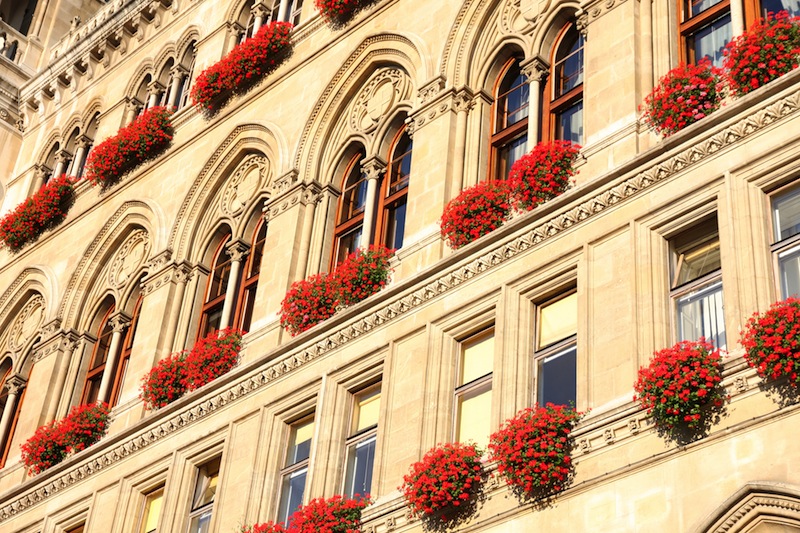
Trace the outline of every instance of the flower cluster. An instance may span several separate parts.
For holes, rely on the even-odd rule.
[[[521,498],[544,498],[564,490],[571,481],[573,474],[573,466],[570,455],[572,446],[570,432],[583,415],[568,406],[548,404],[543,407],[539,406],[522,410],[514,417],[506,421],[498,431],[491,435],[489,444],[490,460],[497,461],[499,473]]]
[[[681,341],[672,347],[656,352],[647,367],[640,367],[637,380],[634,385],[635,395],[634,399],[653,416],[657,426],[669,431],[683,427],[694,429],[702,427],[703,423],[702,409],[708,404],[720,406],[725,396],[718,386],[721,381],[721,355],[710,343],[702,339],[698,341]]]
[[[85,178],[93,184],[106,188],[116,183],[126,174],[141,164],[158,156],[168,148],[173,138],[173,129],[171,121],[171,111],[164,107],[152,107],[144,112],[128,125],[120,129],[116,135],[105,140],[91,150],[85,166]]]
[[[197,341],[192,350],[174,353],[161,360],[143,377],[140,396],[148,410],[156,409],[168,405],[185,394],[199,388],[231,370],[238,362],[238,358],[241,347],[242,332],[231,328],[215,331]]]
[[[724,97],[722,71],[705,60],[695,65],[681,64],[667,73],[647,97],[640,109],[643,113],[642,118],[649,127],[666,137],[675,133],[701,119],[720,108]]]
[[[373,2],[375,0],[315,0],[315,4],[317,9],[324,18],[334,25],[341,25],[348,21],[354,14],[365,6]]]
[[[29,475],[37,474],[61,462],[71,453],[79,452],[90,446],[102,438],[107,430],[109,409],[106,403],[74,406],[67,417],[57,421],[53,421],[37,429],[33,436],[21,446],[23,463],[28,469]]]
[[[513,165],[510,171],[508,182],[513,203],[516,208],[524,210],[530,210],[564,192],[570,184],[570,180],[575,174],[573,163],[578,155],[581,146],[569,141],[556,140],[537,144],[532,151],[519,158]]]
[[[391,271],[389,261],[394,251],[381,246],[370,246],[367,250],[360,249],[351,254],[330,274],[321,273],[293,283],[281,303],[281,325],[294,336],[333,316],[338,307],[356,304],[382,289],[387,284]]]
[[[459,506],[466,506],[480,491],[485,474],[481,460],[482,450],[474,444],[447,443],[438,445],[426,453],[422,460],[411,465],[410,473],[403,477],[404,484],[400,488],[412,513],[420,517],[438,516],[444,522],[450,521],[457,514]]]
[[[263,26],[255,35],[236,46],[222,59],[199,74],[191,90],[193,104],[211,113],[217,110],[234,94],[242,94],[251,88],[263,78],[272,72],[285,61],[291,48],[291,40],[292,24],[287,22],[273,22]]]
[[[440,222],[442,236],[452,249],[458,249],[466,245],[498,228],[508,219],[511,209],[511,203],[507,182],[481,182],[476,185],[465,189],[445,206]]]
[[[74,198],[74,183],[69,177],[63,175],[49,181],[40,190],[20,204],[12,211],[6,214],[0,221],[0,241],[11,250],[15,252],[20,250],[27,244],[37,239],[43,232],[56,226],[64,220]]]
[[[791,297],[783,301],[776,302],[763,314],[756,313],[749,319],[743,332],[741,342],[746,351],[745,357],[749,365],[754,368],[763,379],[775,381],[786,376],[790,385],[796,387],[800,386],[800,337],[800,299]]]
[[[320,532],[335,533],[361,533],[361,516],[363,509],[371,503],[368,497],[352,499],[338,495],[326,499],[322,498],[314,499],[307,504],[300,507],[289,519],[288,533],[316,533]]]
[[[789,15],[785,10],[775,14],[769,13],[765,19],[759,19],[743,33],[729,42],[724,49],[724,66],[727,71],[731,89],[736,96],[742,96],[779,77],[798,67],[800,55],[800,17]]]
[[[286,528],[280,523],[268,522],[259,524],[255,524],[251,526],[245,526],[240,528],[239,533],[287,533]]]

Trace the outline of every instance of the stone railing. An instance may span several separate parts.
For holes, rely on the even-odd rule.
[[[27,38],[5,22],[0,19],[0,56],[4,57],[9,60],[15,63],[20,64],[25,55],[27,46]]]

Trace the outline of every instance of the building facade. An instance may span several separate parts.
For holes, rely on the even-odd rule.
[[[398,488],[410,465],[440,441],[485,440],[504,420],[536,402],[573,403],[588,414],[574,431],[575,482],[546,507],[520,503],[502,482],[490,481],[484,503],[462,531],[800,532],[800,446],[794,445],[799,409],[762,390],[760,378],[746,364],[738,338],[748,316],[797,291],[800,281],[794,228],[800,223],[800,71],[792,72],[665,140],[643,127],[638,107],[659,77],[680,62],[707,56],[719,62],[721,45],[780,2],[636,0],[440,0],[375,0],[342,25],[328,25],[310,0],[1,0],[0,5],[0,182],[4,214],[60,174],[81,178],[91,148],[154,105],[173,106],[174,141],[168,150],[105,190],[80,180],[66,220],[17,253],[0,249],[0,467],[0,530],[21,533],[233,532],[243,524],[283,519],[302,501],[367,489],[376,501],[364,513],[365,532],[421,531],[424,525],[409,516]],[[565,138],[582,145],[576,183],[569,191],[456,252],[447,248],[438,223],[445,205],[468,185],[504,178],[512,162],[537,142]],[[726,349],[723,384],[730,399],[706,437],[681,447],[664,440],[632,398],[637,371],[656,350],[704,335]],[[293,281],[331,269],[348,252],[369,242],[397,248],[389,287],[294,338],[279,327],[280,302]],[[274,19],[294,22],[292,54],[274,73],[209,117],[192,106],[188,95],[198,74]],[[147,412],[138,396],[142,377],[160,358],[189,347],[206,332],[229,325],[248,330],[240,364],[233,371],[166,407]],[[20,461],[20,446],[39,426],[66,415],[72,406],[98,400],[112,403],[112,422],[106,438],[39,475],[29,476]]]

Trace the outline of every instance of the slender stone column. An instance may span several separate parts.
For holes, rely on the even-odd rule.
[[[535,57],[521,65],[522,72],[527,77],[530,88],[527,142],[527,146],[528,150],[532,149],[539,141],[538,131],[542,118],[540,115],[541,111],[542,83],[549,71],[549,66],[541,58]]]
[[[462,89],[455,97],[453,106],[456,112],[456,122],[455,141],[452,177],[445,199],[449,201],[457,195],[464,187],[463,173],[464,173],[466,150],[467,120],[470,110],[474,108],[475,104],[471,92],[466,89]]]
[[[56,156],[56,163],[54,171],[52,177],[56,178],[59,177],[66,172],[67,167],[67,163],[70,159],[70,154],[62,149]]]
[[[82,173],[89,147],[91,146],[92,142],[88,137],[82,136],[78,138],[76,153],[69,171],[68,176],[75,178],[79,177]]]
[[[182,65],[175,65],[170,71],[170,85],[167,103],[167,107],[171,110],[174,110],[177,106],[180,89],[188,72]]]
[[[4,388],[8,391],[7,399],[0,420],[0,447],[6,441],[16,408],[19,395],[26,383],[24,379],[17,375],[9,377],[4,384]]]
[[[63,351],[60,355],[59,365],[56,372],[56,377],[53,389],[55,396],[54,400],[49,403],[45,418],[45,422],[49,422],[55,419],[58,413],[59,401],[66,382],[70,364],[74,354],[79,351],[79,338],[75,332],[61,334],[66,336],[62,343]]]
[[[147,89],[148,97],[147,109],[157,106],[159,103],[159,98],[163,93],[165,89],[163,85],[157,81],[154,81],[149,84]]]
[[[231,265],[223,308],[220,321],[220,329],[224,329],[232,325],[232,321],[231,316],[236,304],[238,285],[244,259],[249,249],[249,244],[237,240],[229,244],[226,248],[226,252],[231,258]]]
[[[98,394],[98,401],[105,402],[109,401],[115,373],[115,368],[121,351],[124,331],[126,327],[130,325],[130,317],[120,311],[111,316],[109,320],[112,326],[112,337],[107,358],[103,372],[100,388]]]
[[[44,165],[40,165],[35,168],[34,174],[34,178],[33,182],[32,193],[34,193],[41,189],[44,184],[49,176],[52,175],[52,170]]]
[[[367,188],[362,231],[361,247],[366,248],[372,243],[373,237],[373,230],[375,232],[377,196],[381,177],[386,171],[386,162],[377,156],[374,156],[361,161],[362,172],[366,175],[367,183]]]

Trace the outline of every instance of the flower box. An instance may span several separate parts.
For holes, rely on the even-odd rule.
[[[556,140],[537,144],[529,153],[522,156],[513,164],[509,174],[508,183],[510,193],[514,207],[521,210],[532,210],[538,205],[547,201],[565,192],[570,185],[571,180],[576,173],[573,164],[579,153],[580,146],[569,141]]]
[[[109,410],[107,404],[98,403],[73,407],[69,414],[63,419],[51,422],[37,429],[33,436],[22,445],[22,460],[31,475],[37,474],[61,462],[71,453],[76,453],[85,449],[98,441],[106,434]]]
[[[724,64],[733,95],[742,96],[779,77],[798,67],[800,60],[800,17],[789,15],[785,10],[775,14],[769,13],[765,19],[759,19],[743,33],[730,41],[724,49]]]
[[[8,248],[14,252],[21,250],[25,245],[36,240],[43,233],[61,223],[65,218],[74,199],[74,183],[67,175],[62,176],[52,179],[33,195],[21,203],[13,210],[0,219],[0,241]]]
[[[518,497],[523,500],[547,498],[567,488],[573,479],[574,471],[571,458],[572,442],[569,434],[583,415],[570,407],[559,405],[548,404],[543,407],[538,406],[520,411],[515,417],[508,419],[498,431],[491,435],[489,446],[490,461],[497,461],[499,475],[506,480]]]
[[[403,484],[400,488],[412,515],[452,526],[468,518],[475,510],[475,503],[486,475],[481,459],[482,451],[476,444],[447,443],[438,445],[426,453],[422,460],[411,465],[410,471],[403,479]]]
[[[90,151],[85,168],[85,178],[93,184],[106,188],[116,183],[125,175],[146,161],[156,158],[168,148],[173,138],[173,128],[171,122],[171,112],[164,107],[154,107],[145,111],[130,124],[120,129],[116,135],[105,140]]]
[[[719,386],[722,372],[720,352],[711,344],[702,339],[698,341],[682,341],[670,348],[655,352],[648,365],[639,369],[637,381],[634,385],[635,395],[634,399],[652,416],[658,428],[671,437],[678,437],[683,430],[691,430],[690,441],[706,430],[706,426],[709,422],[705,409],[706,405],[721,406],[724,399],[724,393]]]
[[[658,133],[666,137],[679,131],[719,109],[724,97],[723,90],[722,71],[705,61],[695,65],[681,64],[667,73],[647,97],[641,107],[642,118],[647,125]]]
[[[315,0],[316,7],[324,19],[335,26],[342,26],[347,22],[359,11],[365,7],[375,2],[377,0]]]
[[[292,24],[287,22],[273,22],[263,26],[255,35],[236,46],[223,58],[200,73],[194,83],[190,95],[194,105],[206,112],[213,113],[219,110],[233,95],[245,93],[284,62],[288,58],[291,47]]]
[[[750,366],[754,368],[762,379],[772,382],[785,378],[796,391],[800,385],[800,329],[800,299],[791,297],[785,300],[774,303],[766,312],[754,314],[748,321],[742,334],[741,343],[745,350],[745,358]]]
[[[281,523],[267,522],[266,523],[256,524],[249,526],[241,526],[238,533],[287,533],[287,530]]]
[[[447,204],[440,219],[441,235],[452,249],[458,249],[491,232],[498,228],[509,218],[511,211],[511,202],[507,182],[481,182],[476,185],[465,189]]]
[[[142,379],[140,397],[145,404],[146,409],[151,410],[166,406],[189,392],[197,389],[230,371],[238,362],[242,345],[241,340],[243,332],[230,328],[213,332],[196,342],[192,350],[174,353],[159,361]]]
[[[338,533],[361,533],[361,516],[363,509],[371,503],[368,497],[352,499],[337,495],[329,498],[317,498],[312,500],[307,504],[301,506],[289,519],[288,533],[317,533],[321,532]]]

